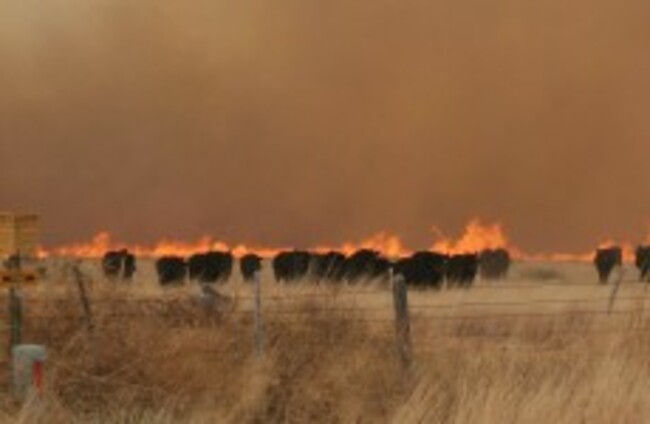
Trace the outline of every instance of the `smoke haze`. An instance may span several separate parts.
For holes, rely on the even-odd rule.
[[[503,223],[516,244],[529,251],[584,250],[606,237],[636,241],[645,237],[650,204],[645,177],[650,150],[650,25],[650,6],[640,0],[551,0],[540,2],[465,0],[281,1],[239,0],[177,2],[172,0],[22,1],[0,0],[0,209],[38,212],[44,215],[44,241],[53,245],[84,239],[103,229],[128,242],[151,242],[162,237],[195,238],[205,234],[228,240],[262,244],[306,246],[358,239],[381,230],[398,233],[414,248],[430,246],[432,225],[456,234],[472,216]]]

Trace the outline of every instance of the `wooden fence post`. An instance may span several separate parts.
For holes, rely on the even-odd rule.
[[[15,386],[13,376],[15,372],[14,356],[14,347],[20,345],[22,338],[22,320],[23,316],[22,305],[22,300],[19,294],[16,286],[12,286],[9,290],[8,307],[9,317],[9,341],[8,352],[10,377],[9,379],[10,389],[12,393],[15,393]]]
[[[72,265],[72,270],[77,287],[79,292],[80,300],[84,316],[84,322],[88,333],[91,334],[94,329],[94,325],[90,303],[85,286],[84,277],[80,269],[78,264]]]
[[[399,358],[402,366],[406,371],[410,368],[412,361],[412,349],[410,333],[410,323],[408,307],[408,299],[406,283],[404,277],[400,274],[396,274],[393,279],[393,295],[395,314],[396,345]]]
[[[264,349],[264,331],[262,319],[262,314],[261,307],[262,309],[261,294],[261,280],[260,271],[256,271],[254,275],[254,352],[257,359],[261,359],[263,357]]]
[[[84,276],[80,269],[78,264],[74,264],[72,267],[72,271],[78,290],[84,318],[84,322],[88,336],[90,352],[92,359],[92,365],[95,369],[97,366],[97,361],[94,329],[95,329],[91,306],[87,293]]]
[[[9,290],[9,301],[10,323],[10,351],[12,351],[14,346],[21,344],[22,340],[23,312],[22,299],[16,287],[11,287]]]

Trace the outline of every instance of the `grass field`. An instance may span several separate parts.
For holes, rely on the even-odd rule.
[[[4,395],[0,419],[9,422],[96,422],[119,423],[161,422],[224,423],[258,422],[391,423],[650,423],[650,310],[647,314],[646,290],[631,268],[624,270],[623,281],[611,314],[607,314],[612,286],[597,285],[594,271],[586,264],[517,263],[508,281],[497,283],[477,283],[475,289],[409,293],[413,362],[410,369],[403,369],[396,353],[391,288],[377,284],[334,287],[303,283],[292,286],[278,286],[267,272],[262,277],[264,356],[256,357],[253,346],[252,289],[236,279],[219,290],[233,300],[218,313],[208,313],[196,303],[196,286],[163,292],[156,286],[151,266],[145,266],[131,287],[115,287],[100,279],[91,262],[83,264],[88,277],[95,330],[89,333],[83,323],[78,291],[54,262],[47,282],[25,293],[25,341],[45,344],[49,350],[46,389],[41,397],[23,406]]]

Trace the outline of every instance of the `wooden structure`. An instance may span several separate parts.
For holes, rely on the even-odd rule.
[[[32,214],[22,214],[0,213],[0,259],[6,260],[11,256],[17,254],[24,259],[36,259],[38,255],[40,222],[40,216]]]
[[[0,213],[0,283],[5,285],[35,281],[38,277],[34,265],[38,258],[40,223],[40,216],[32,214]]]

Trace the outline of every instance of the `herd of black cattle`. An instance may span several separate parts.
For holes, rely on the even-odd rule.
[[[511,256],[506,249],[488,249],[476,254],[466,254],[448,255],[427,251],[418,252],[408,257],[392,261],[373,250],[362,249],[349,256],[339,252],[319,253],[298,250],[281,252],[272,259],[272,267],[277,283],[289,283],[306,280],[322,283],[337,283],[346,282],[350,284],[373,280],[388,281],[391,275],[402,275],[409,286],[439,289],[446,283],[447,287],[471,287],[479,275],[484,280],[500,280],[506,277],[511,265]],[[231,252],[212,251],[192,255],[188,259],[178,256],[167,256],[157,259],[155,265],[159,282],[163,287],[184,284],[187,280],[202,283],[223,283],[230,279],[237,262]],[[114,280],[131,280],[136,271],[136,257],[126,250],[106,252],[102,260],[102,267],[105,277]],[[620,247],[597,249],[594,262],[601,283],[607,283],[613,270],[623,264],[623,253]],[[249,254],[239,259],[238,264],[244,282],[254,282],[256,273],[262,269],[263,259],[256,254]],[[636,252],[636,265],[640,272],[641,281],[650,282],[650,246],[640,246]]]
[[[470,287],[479,276],[486,280],[498,280],[506,277],[511,264],[510,254],[506,249],[485,250],[478,254],[447,255],[426,251],[416,253],[409,257],[393,261],[372,250],[362,249],[348,256],[340,252],[318,253],[297,250],[278,253],[271,261],[274,275],[277,283],[290,283],[305,280],[321,283],[345,283],[352,284],[373,280],[388,281],[392,274],[401,274],[410,286],[425,288],[441,288],[446,281],[447,286]],[[229,252],[212,251],[193,255],[188,258],[177,256],[165,256],[156,260],[155,265],[159,282],[163,286],[183,285],[187,280],[202,283],[222,283],[230,280],[238,260]],[[102,260],[102,267],[105,277],[114,280],[131,280],[136,271],[136,257],[126,250],[106,252]],[[262,269],[263,258],[254,254],[249,254],[239,259],[238,264],[244,282],[254,282],[256,273]]]

